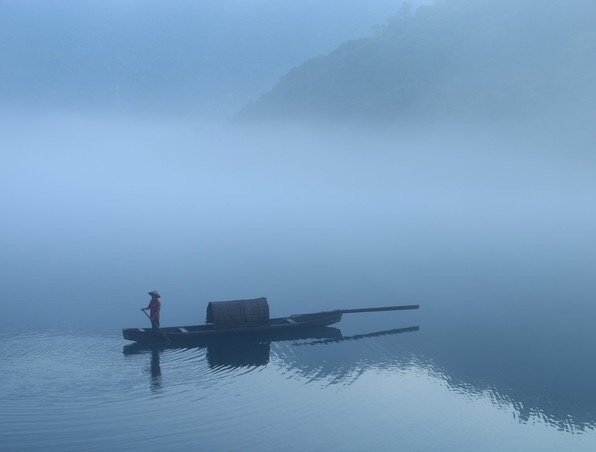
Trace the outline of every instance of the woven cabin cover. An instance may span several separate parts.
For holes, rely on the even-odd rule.
[[[206,323],[213,323],[216,328],[229,328],[264,325],[269,323],[269,308],[266,297],[256,299],[214,302],[210,302],[207,307]]]

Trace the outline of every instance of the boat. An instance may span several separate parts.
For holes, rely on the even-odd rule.
[[[328,340],[331,341],[344,339],[341,331],[337,328],[326,326],[302,330],[273,332],[256,334],[252,334],[247,336],[235,335],[223,337],[219,336],[211,336],[168,343],[163,341],[157,343],[149,342],[136,342],[128,343],[123,346],[123,355],[133,355],[142,353],[153,350],[162,351],[181,348],[206,348],[210,349],[215,346],[219,347],[221,346],[233,349],[243,348],[243,346],[250,347],[256,344],[279,342],[300,342]]]
[[[269,318],[269,306],[266,298],[256,298],[258,299],[209,302],[207,309],[206,324],[157,328],[126,328],[122,330],[124,339],[140,343],[168,343],[191,342],[205,339],[254,335],[268,335],[273,336],[280,333],[295,332],[320,328],[340,322],[343,314],[350,313],[388,311],[410,309],[418,309],[419,305],[392,306],[379,308],[341,309],[313,313],[297,314],[279,318]]]
[[[123,345],[123,355],[128,356],[151,354],[151,369],[159,366],[160,354],[168,350],[204,350],[207,362],[210,369],[253,367],[266,365],[269,363],[273,344],[279,345],[285,342],[289,342],[291,347],[309,346],[323,344],[333,344],[348,341],[355,341],[383,336],[388,336],[411,332],[419,331],[419,326],[413,326],[397,329],[377,331],[368,333],[349,336],[344,336],[339,328],[325,327],[274,334],[258,334],[247,336],[235,336],[223,338],[209,338],[192,341],[165,343],[134,342]],[[291,353],[283,352],[279,356],[286,360],[291,360],[291,356],[300,356],[298,352]],[[304,371],[309,363],[302,362],[297,367]]]

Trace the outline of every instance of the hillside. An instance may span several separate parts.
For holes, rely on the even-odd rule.
[[[596,3],[592,0],[578,0],[573,2],[525,0],[514,2],[503,2],[499,0],[437,0],[434,4],[416,9],[404,7],[374,37],[347,42],[326,56],[314,58],[291,70],[267,93],[245,108],[239,115],[239,119],[304,118],[343,118],[394,119],[404,117],[477,117],[493,118],[537,115],[545,112],[574,111],[595,111],[596,97]]]
[[[0,1],[0,109],[80,109],[166,115],[184,113],[206,117],[227,116],[270,87],[292,67],[317,53],[328,52],[347,39],[368,32],[370,24],[382,20],[393,11],[395,0],[377,0],[372,4],[342,2],[338,9],[339,0],[306,0],[299,2],[218,0],[214,1],[113,1],[29,0],[31,1]]]

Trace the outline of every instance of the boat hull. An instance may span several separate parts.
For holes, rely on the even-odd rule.
[[[278,333],[293,332],[323,327],[340,322],[342,315],[340,310],[307,314],[295,315],[283,318],[271,319],[267,324],[247,327],[227,328],[217,328],[210,324],[175,327],[165,327],[160,329],[146,328],[128,328],[122,330],[124,339],[141,343],[167,343],[190,342],[209,338],[230,337],[257,335],[274,335]]]

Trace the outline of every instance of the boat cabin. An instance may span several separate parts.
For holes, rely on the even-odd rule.
[[[254,299],[213,302],[208,303],[206,315],[206,323],[211,324],[217,329],[224,328],[222,329],[249,327],[268,325],[270,321],[269,307],[266,297]]]

